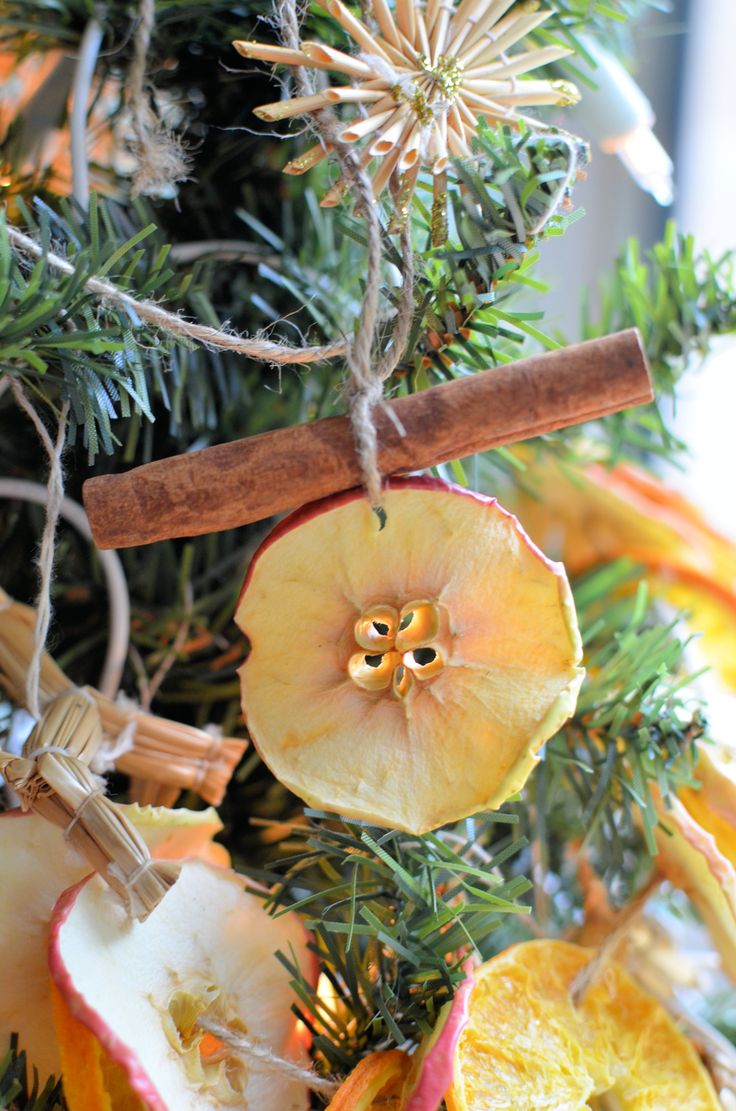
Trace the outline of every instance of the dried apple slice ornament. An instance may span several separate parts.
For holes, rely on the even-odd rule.
[[[54,1016],[61,1053],[65,1093],[71,1111],[86,1111],[105,1107],[161,1111],[214,1111],[224,1106],[305,1111],[309,1092],[302,1072],[309,1063],[292,1005],[290,974],[273,953],[281,948],[304,968],[311,967],[305,931],[294,913],[271,919],[256,896],[245,892],[243,878],[199,861],[184,862],[177,883],[144,922],[133,921],[97,875],[67,891],[58,902],[53,918],[48,961],[54,986]],[[232,1049],[229,1038],[252,1045],[251,1052]]]
[[[418,834],[500,804],[521,788],[538,759],[538,749],[573,712],[582,677],[580,640],[570,588],[562,565],[547,560],[510,514],[493,500],[431,478],[391,479],[384,490],[384,524],[358,489],[305,506],[275,528],[252,561],[236,612],[236,621],[250,641],[251,651],[240,672],[244,713],[253,741],[276,778],[311,805]]]
[[[61,829],[39,815],[17,809],[0,814],[0,889],[4,894],[0,906],[0,952],[6,955],[0,999],[0,1056],[4,1053],[13,1032],[17,1033],[31,1069],[35,1067],[41,1076],[59,1075],[61,1067],[52,1019],[47,957],[49,925],[54,906],[64,890],[77,883],[91,871],[89,862],[65,839]],[[154,859],[177,859],[193,856],[226,866],[230,859],[224,847],[211,840],[223,827],[213,807],[203,811],[143,807],[133,804],[119,808],[140,834]]]

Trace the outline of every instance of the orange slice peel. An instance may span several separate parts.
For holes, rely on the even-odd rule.
[[[658,850],[657,863],[659,869],[672,884],[685,892],[698,909],[720,955],[723,968],[736,981],[736,830],[716,814],[709,814],[706,800],[698,799],[699,791],[687,793],[698,804],[694,814],[678,799],[670,799],[669,806],[656,802],[660,821],[655,831]]]
[[[369,1054],[353,1069],[333,1097],[326,1111],[403,1111],[401,1093],[404,1082],[411,1066],[411,1058],[401,1050],[383,1050]]]

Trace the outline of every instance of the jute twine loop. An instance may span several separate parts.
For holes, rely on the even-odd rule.
[[[349,411],[356,449],[368,497],[374,509],[382,505],[381,476],[378,464],[378,441],[374,415],[376,407],[383,403],[383,385],[399,361],[407,339],[413,313],[413,267],[408,218],[402,234],[403,262],[402,293],[391,346],[387,355],[374,363],[374,350],[379,320],[382,248],[382,229],[370,178],[350,149],[340,141],[338,121],[332,111],[323,108],[309,117],[321,140],[333,148],[358,209],[365,220],[368,248],[366,283],[358,327],[347,354],[350,379],[347,389]],[[277,13],[282,41],[288,49],[301,50],[299,18],[294,0],[278,0]],[[299,95],[309,95],[315,90],[313,81],[306,67],[298,67],[293,75]]]
[[[39,696],[41,659],[52,615],[52,606],[50,589],[55,551],[54,541],[62,503],[64,487],[61,459],[65,441],[69,402],[64,401],[60,413],[56,441],[52,442],[47,430],[17,379],[11,377],[10,385],[15,401],[32,422],[49,460],[48,497],[46,517],[37,562],[39,574],[39,589],[37,599],[33,654],[30,661],[26,681],[26,704],[31,715],[38,720],[41,715]]]
[[[135,151],[138,163],[134,173],[132,195],[160,192],[178,182],[188,179],[191,166],[190,159],[181,138],[161,121],[152,109],[146,81],[147,62],[155,21],[155,0],[140,0],[133,58],[127,76],[127,93],[126,98],[135,139]]]

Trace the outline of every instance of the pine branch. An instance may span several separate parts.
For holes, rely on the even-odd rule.
[[[112,424],[122,418],[153,421],[155,403],[171,411],[170,430],[176,436],[184,413],[198,433],[223,429],[222,409],[235,404],[245,388],[241,358],[217,356],[217,374],[212,372],[213,355],[182,336],[176,337],[145,321],[135,308],[86,288],[90,280],[110,278],[118,289],[131,290],[136,300],[164,297],[170,309],[184,308],[187,315],[218,326],[216,313],[204,290],[194,284],[192,274],[177,275],[168,265],[169,246],[161,242],[153,223],[132,231],[128,213],[94,198],[86,221],[70,203],[60,201],[63,218],[38,201],[35,218],[19,198],[18,205],[37,240],[58,255],[69,255],[74,274],[64,273],[43,258],[34,263],[13,252],[4,224],[0,223],[0,273],[3,279],[0,304],[0,355],[4,371],[18,375],[49,402],[68,397],[72,404],[71,437],[80,429],[91,458],[102,448],[108,453],[121,444]],[[185,426],[181,434],[186,444],[190,435]]]
[[[553,12],[546,22],[530,36],[541,45],[552,43],[569,46],[594,69],[594,64],[581,40],[582,35],[597,35],[608,49],[620,56],[624,62],[630,61],[632,53],[632,32],[636,27],[636,21],[651,11],[669,12],[670,8],[668,0],[557,0],[549,5]],[[589,85],[595,81],[594,76],[577,66],[575,58],[568,58],[557,65],[574,80]]]
[[[381,829],[307,809],[308,827],[292,826],[278,863],[268,870],[244,869],[253,879],[273,885],[269,905],[274,914],[298,908],[313,936],[312,948],[331,986],[332,1003],[319,998],[304,969],[298,969],[286,953],[280,958],[291,973],[301,1004],[296,1011],[315,1035],[314,1048],[330,1069],[346,1071],[367,1051],[382,1046],[417,1040],[434,1025],[439,1008],[450,998],[461,978],[464,955],[483,944],[505,916],[517,914],[527,909],[514,901],[530,887],[522,875],[506,879],[500,868],[519,853],[525,841],[497,835],[498,823],[514,824],[518,818],[509,814],[493,814],[423,838]],[[475,847],[490,843],[488,860]]]
[[[583,338],[591,338],[634,325],[641,331],[654,376],[656,395],[673,400],[681,376],[706,357],[715,337],[736,331],[736,284],[734,280],[735,253],[730,251],[715,259],[708,251],[697,251],[693,236],[678,233],[675,222],[669,221],[663,240],[642,256],[636,240],[629,241],[615,262],[613,274],[601,284],[601,308],[596,315],[587,305],[584,314]],[[638,457],[653,452],[670,459],[686,449],[668,428],[658,403],[614,416],[596,426],[596,436],[605,446],[607,462],[613,463],[621,456]]]
[[[640,841],[640,830],[649,854],[657,853],[653,832],[658,821],[651,790],[654,784],[665,801],[682,786],[694,786],[695,742],[703,736],[706,727],[700,708],[688,687],[693,677],[684,673],[683,654],[688,642],[678,637],[679,618],[664,624],[653,609],[638,569],[625,560],[597,569],[574,586],[585,650],[586,677],[574,716],[545,750],[545,801],[549,827],[561,841],[580,840],[593,851],[610,883],[631,871],[625,852]]]
[[[420,177],[412,235],[417,255],[417,312],[404,356],[394,378],[394,388],[412,391],[426,388],[429,384],[512,360],[529,340],[549,349],[560,345],[535,325],[544,313],[530,309],[509,310],[509,300],[531,288],[543,292],[546,287],[532,276],[538,255],[529,251],[546,237],[560,234],[578,214],[560,214],[558,207],[567,204],[577,168],[584,165],[588,154],[584,144],[571,143],[567,136],[534,134],[528,130],[494,129],[481,125],[473,162],[455,164],[457,180],[449,186],[451,217],[448,246],[431,248],[431,177]],[[295,303],[305,305],[299,318],[350,328],[359,303],[361,274],[364,268],[365,237],[361,221],[340,209],[336,216],[319,208],[311,186],[304,195],[306,215],[294,237],[278,237],[243,212],[239,213],[253,232],[282,254],[278,270],[261,264],[258,276],[291,294]],[[385,260],[400,271],[401,261],[395,237],[384,231]],[[253,301],[273,319],[273,309],[261,291]],[[398,292],[388,284],[383,291],[389,304],[397,302]],[[322,193],[321,176],[312,177],[316,194]]]
[[[442,378],[484,369],[519,356],[522,345],[529,341],[548,349],[560,345],[535,324],[545,314],[536,310],[509,311],[508,301],[529,289],[544,293],[546,287],[532,276],[539,255],[532,249],[548,237],[561,234],[582,212],[565,213],[578,169],[584,167],[588,157],[586,145],[563,134],[540,134],[482,125],[474,144],[474,161],[454,163],[459,184],[449,186],[452,215],[449,246],[425,252],[425,313],[422,323],[427,335],[414,359],[416,371]],[[430,212],[421,206],[418,224],[429,244],[431,224]],[[428,384],[420,378],[418,388]]]
[[[72,403],[71,436],[80,429],[91,457],[101,448],[110,453],[118,442],[112,431],[112,420],[135,412],[152,421],[152,394],[167,397],[163,374],[168,359],[175,379],[181,355],[191,344],[174,344],[160,337],[127,310],[95,299],[84,286],[89,277],[114,273],[123,286],[137,285],[149,294],[167,292],[170,299],[182,301],[189,280],[176,281],[172,270],[165,265],[168,249],[159,245],[155,252],[138,247],[156,231],[152,224],[124,237],[107,206],[99,206],[93,198],[87,222],[66,202],[59,203],[64,216],[60,217],[39,202],[35,216],[19,201],[23,216],[46,249],[73,256],[74,275],[61,273],[41,259],[32,264],[13,252],[3,221],[0,225],[0,274],[2,281],[0,308],[0,356],[4,372],[17,375],[49,401],[67,397]]]

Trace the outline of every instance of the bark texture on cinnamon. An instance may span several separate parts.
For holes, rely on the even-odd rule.
[[[85,482],[84,499],[95,541],[100,548],[125,547],[219,531],[262,519],[359,484],[361,477],[348,418],[335,416],[149,463],[122,474],[96,477]],[[600,417],[653,400],[652,380],[637,329],[629,330],[521,360],[387,402],[399,425],[380,406],[375,412],[379,444],[378,460],[382,476],[421,469]]]

